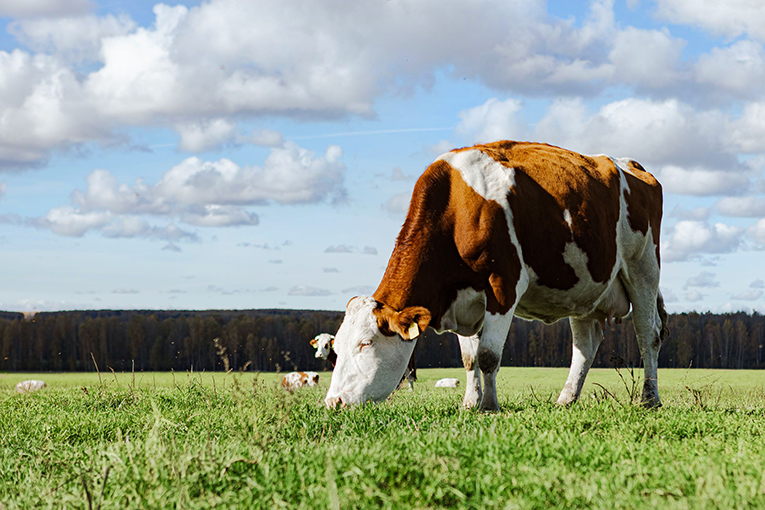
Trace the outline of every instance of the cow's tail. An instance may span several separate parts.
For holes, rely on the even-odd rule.
[[[663,342],[670,337],[670,331],[668,325],[668,316],[664,304],[664,300],[660,290],[657,295],[657,309],[659,317],[661,321],[660,332],[660,340],[663,344]]]

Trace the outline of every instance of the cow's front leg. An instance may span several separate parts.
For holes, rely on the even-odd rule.
[[[504,347],[513,317],[512,311],[504,315],[499,314],[495,315],[487,312],[485,318],[483,330],[480,336],[477,354],[477,361],[483,375],[483,393],[479,409],[489,411],[498,411],[499,407],[496,389],[496,376],[498,372]]]
[[[458,335],[463,363],[466,370],[466,387],[463,402],[464,408],[473,408],[479,405],[482,393],[481,382],[478,363],[476,358],[479,344],[479,334],[467,337]]]

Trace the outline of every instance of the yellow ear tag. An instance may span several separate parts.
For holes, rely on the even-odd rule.
[[[420,335],[420,331],[417,323],[415,321],[410,327],[407,333],[407,334],[410,340],[411,339],[415,338]]]

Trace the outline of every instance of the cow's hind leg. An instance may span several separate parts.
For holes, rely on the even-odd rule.
[[[661,345],[668,332],[666,325],[666,314],[663,304],[663,300],[659,291],[659,269],[657,260],[652,251],[648,249],[646,254],[638,261],[627,268],[626,274],[621,276],[633,307],[633,323],[644,366],[644,383],[641,402],[647,407],[657,407],[661,405],[659,396],[657,380],[658,358]]]
[[[489,411],[498,411],[499,407],[496,389],[496,378],[499,368],[503,350],[514,314],[511,311],[505,315],[486,313],[483,329],[480,338],[477,354],[478,365],[483,375],[483,393],[480,404],[479,409]]]
[[[595,319],[579,319],[571,317],[570,322],[573,338],[572,359],[568,378],[557,401],[561,405],[568,405],[578,400],[587,374],[591,366],[598,348],[603,338],[603,334],[599,321]]]
[[[471,408],[475,407],[480,403],[482,391],[479,369],[476,357],[479,343],[479,334],[467,337],[458,335],[463,363],[466,370],[466,387],[462,405],[467,408]]]

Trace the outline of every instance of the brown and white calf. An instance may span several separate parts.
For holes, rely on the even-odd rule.
[[[513,316],[550,323],[569,316],[573,338],[573,353],[569,375],[557,403],[570,404],[578,398],[601,339],[606,321],[627,315],[632,305],[633,322],[645,369],[642,401],[649,406],[660,405],[657,381],[658,352],[667,333],[665,312],[659,288],[659,242],[663,192],[657,180],[634,160],[584,155],[545,144],[505,141],[454,150],[439,157],[417,181],[406,218],[381,283],[373,295],[352,298],[334,343],[338,359],[325,401],[328,407],[384,400],[395,388],[420,333],[429,326],[438,332],[451,331],[458,335],[467,377],[464,406],[498,410],[495,380]]]
[[[314,386],[318,384],[319,380],[319,374],[315,372],[291,372],[284,376],[281,381],[281,387],[288,391],[293,391],[306,386]]]
[[[330,363],[333,368],[336,364],[336,360],[337,356],[333,349],[333,344],[335,336],[327,333],[321,333],[310,341],[311,346],[316,349],[315,358],[324,359],[330,362]]]

